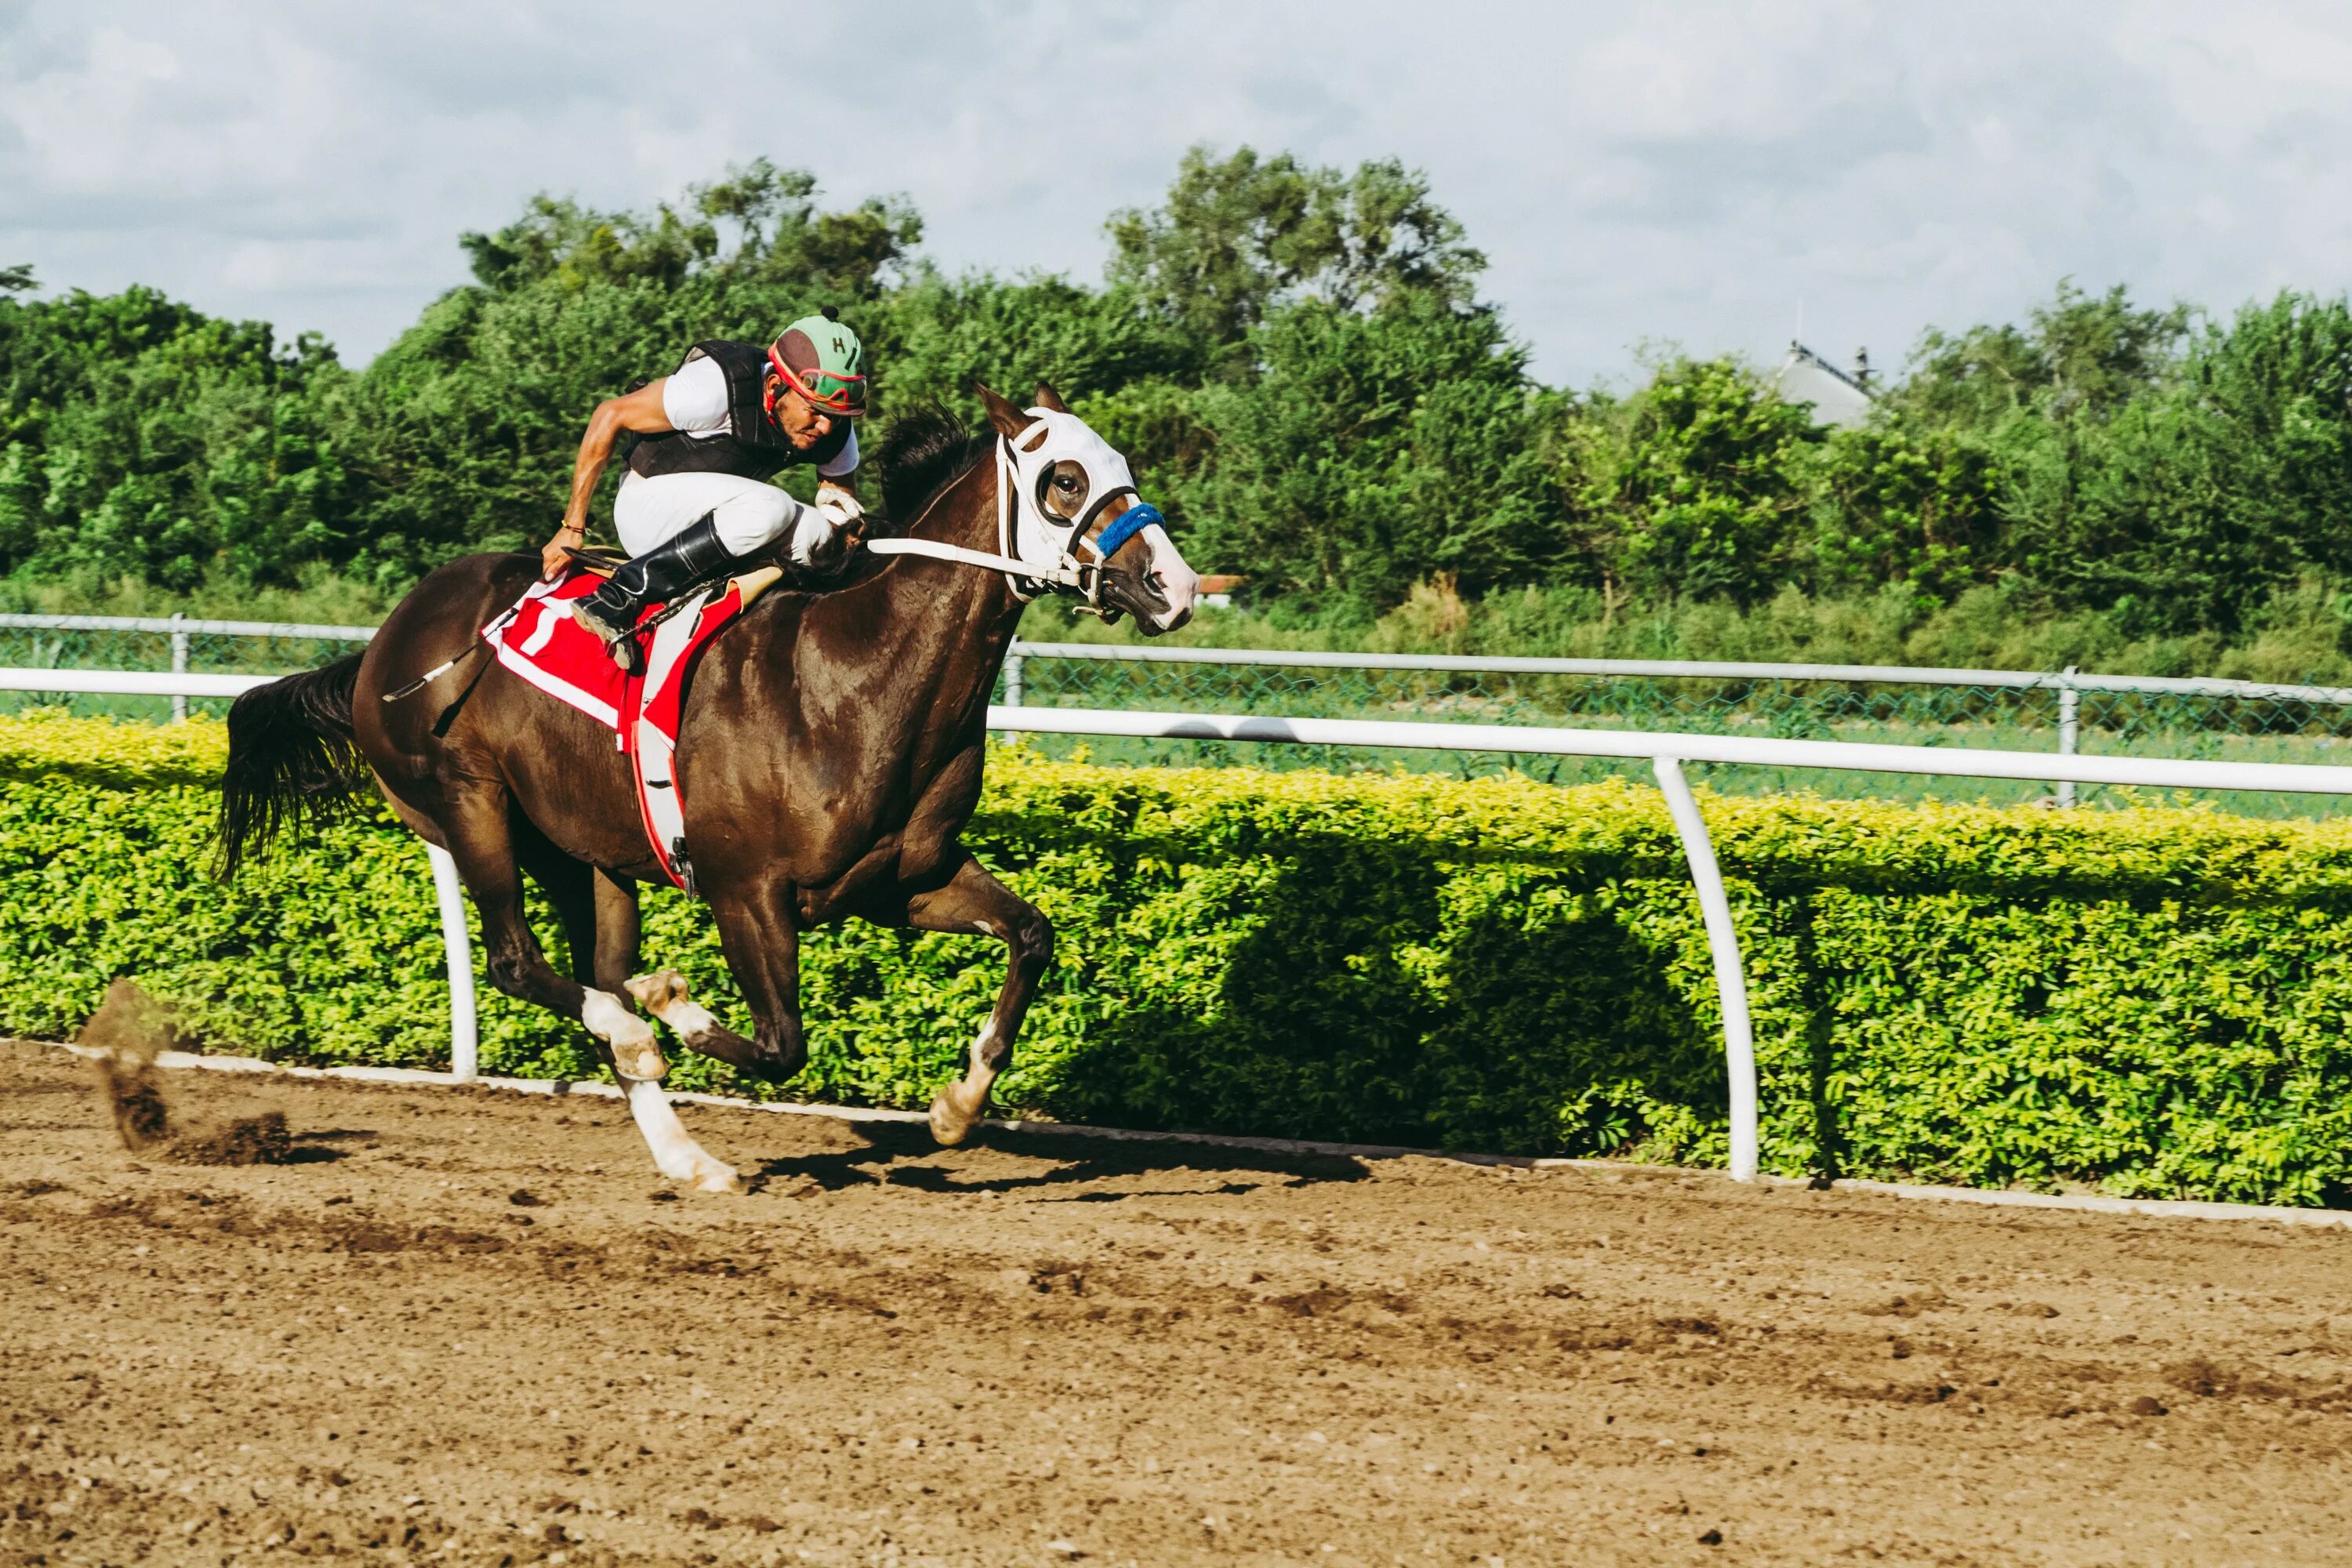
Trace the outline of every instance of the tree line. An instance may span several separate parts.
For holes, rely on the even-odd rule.
[[[1827,430],[1738,357],[1657,354],[1631,392],[1545,386],[1479,281],[1485,260],[1421,175],[1388,160],[1342,171],[1249,151],[1188,153],[1159,205],[1112,215],[1104,279],[943,272],[922,258],[920,215],[898,200],[829,208],[811,176],[758,161],[646,212],[604,212],[543,195],[499,232],[461,236],[474,280],[443,295],[363,370],[347,368],[321,339],[208,317],[151,289],[38,297],[29,268],[0,268],[0,574],[269,585],[327,570],[390,593],[456,552],[537,544],[554,521],[588,410],[709,336],[762,338],[816,307],[856,325],[871,346],[876,422],[926,399],[968,409],[974,378],[1022,395],[1043,378],[1124,450],[1202,568],[1245,574],[1260,604],[1342,620],[1380,615],[1433,579],[1468,598],[1528,586],[1585,590],[1610,614],[1664,605],[1758,605],[1781,594],[1899,600],[1920,614],[1991,591],[2021,614],[2099,614],[2129,636],[2236,635],[2282,594],[2352,578],[2352,315],[2344,300],[2290,292],[2220,317],[2062,285],[2021,322],[1927,332],[1859,426]]]

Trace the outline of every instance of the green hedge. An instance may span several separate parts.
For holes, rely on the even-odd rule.
[[[1717,1013],[1702,927],[1663,805],[1646,786],[1094,768],[1009,751],[993,759],[971,847],[1057,922],[1062,941],[1002,1100],[1028,1112],[1131,1125],[1711,1163],[1727,1155]],[[1768,1170],[1895,1175],[1982,1184],[2090,1183],[2115,1193],[2310,1204],[2343,1201],[2352,1161],[2352,829],[2165,810],[2057,812],[1716,796],[1706,802],[1743,935],[1757,1019]],[[221,731],[203,721],[165,730],[42,717],[0,722],[0,1029],[45,1038],[69,1036],[119,974],[173,1003],[199,1043],[291,1060],[434,1064],[446,1060],[446,989],[424,851],[388,821],[340,830],[224,889],[205,874]],[[817,933],[803,950],[813,1067],[794,1089],[813,1098],[913,1106],[956,1069],[1002,973],[994,942],[853,927]],[[485,1070],[533,1076],[589,1072],[581,1036],[532,1010],[485,994]],[[668,894],[649,900],[647,959],[682,967],[714,1007],[745,1024],[702,907]],[[682,1058],[677,1081],[730,1088],[723,1068]]]

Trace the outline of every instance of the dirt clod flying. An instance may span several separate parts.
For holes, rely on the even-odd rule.
[[[101,1053],[94,1058],[100,1083],[124,1147],[135,1152],[146,1150],[171,1137],[169,1110],[154,1058],[172,1044],[173,1031],[163,1008],[130,979],[118,979],[110,984],[100,1006],[81,1029],[76,1043]]]
[[[180,1163],[234,1166],[286,1163],[294,1152],[294,1142],[284,1112],[270,1110],[236,1120],[212,1130],[175,1130],[156,1058],[174,1044],[175,1034],[165,1008],[131,980],[119,978],[110,985],[100,1005],[79,1034],[77,1044],[100,1053],[92,1061],[122,1144],[133,1152],[153,1152]]]

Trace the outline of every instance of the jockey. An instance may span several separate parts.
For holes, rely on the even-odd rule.
[[[630,557],[593,595],[573,605],[576,620],[602,639],[624,670],[634,672],[641,654],[633,632],[641,610],[728,573],[740,558],[787,537],[793,561],[806,565],[834,532],[854,528],[864,512],[847,481],[860,460],[854,422],[866,411],[863,346],[853,330],[816,314],[794,321],[771,346],[721,340],[697,343],[673,374],[597,405],[580,447],[565,520],[541,554],[547,577],[563,571],[570,548],[583,542],[586,510],[622,430],[636,433],[613,510],[615,532]],[[821,478],[814,508],[767,481],[784,467],[814,463]]]

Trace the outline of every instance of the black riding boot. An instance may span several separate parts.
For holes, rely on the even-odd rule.
[[[573,615],[578,623],[599,637],[624,673],[636,673],[643,657],[634,628],[647,602],[669,603],[687,591],[723,574],[735,561],[718,537],[714,515],[707,514],[662,544],[625,563],[591,595],[574,603]]]

